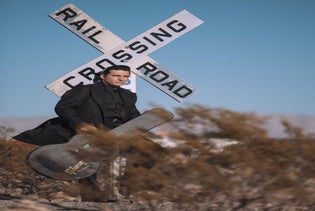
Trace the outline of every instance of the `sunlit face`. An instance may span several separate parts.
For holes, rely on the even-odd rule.
[[[123,70],[111,70],[109,74],[105,75],[106,74],[101,74],[100,76],[103,80],[105,82],[108,84],[115,86],[120,86],[125,85],[125,84],[128,80],[130,76],[130,72]]]

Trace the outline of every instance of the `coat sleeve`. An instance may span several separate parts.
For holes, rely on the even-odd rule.
[[[56,105],[55,107],[55,111],[59,117],[61,117],[67,124],[69,126],[74,130],[81,124],[83,123],[83,121],[80,117],[80,115],[77,108],[86,100],[88,99],[89,95],[89,86],[79,85],[74,87],[63,95],[60,100]]]
[[[128,121],[140,115],[140,113],[136,106],[137,99],[137,95],[135,93],[131,93],[130,98],[131,100],[129,113],[128,117]]]

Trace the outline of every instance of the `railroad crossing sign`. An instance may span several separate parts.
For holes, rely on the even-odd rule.
[[[87,84],[92,83],[96,74],[109,66],[116,64],[122,64],[131,66],[132,72],[144,79],[164,92],[179,102],[194,94],[197,90],[187,82],[177,77],[172,73],[164,68],[151,58],[147,56],[149,54],[179,37],[203,23],[204,22],[185,10],[184,10],[130,40],[125,42],[117,36],[91,18],[77,7],[72,4],[68,4],[50,14],[49,16],[103,53],[104,54],[87,63],[73,70],[47,85],[45,87],[57,95],[62,96],[68,90],[78,84]],[[134,85],[130,90],[135,90],[135,76],[132,76],[130,85]]]

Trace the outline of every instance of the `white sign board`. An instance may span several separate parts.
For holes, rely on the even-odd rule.
[[[69,4],[49,14],[50,17],[78,36],[94,47],[101,52],[104,53],[124,43],[124,41],[90,17],[81,10],[72,4]],[[81,83],[81,78],[76,76],[69,78],[69,81],[63,82],[68,86],[61,86],[60,89],[55,89],[61,91],[56,93],[59,97],[66,91],[71,88],[76,84]],[[122,87],[133,91],[131,92],[136,92],[136,77],[132,72],[128,82]],[[46,88],[50,89],[51,85],[47,85]],[[94,78],[93,74],[90,76]]]
[[[118,37],[105,28],[100,25],[73,5],[69,4],[49,15],[54,19],[105,54],[77,68],[46,86],[50,90],[60,96],[66,91],[79,83],[87,84],[93,82],[94,75],[109,66],[116,64],[123,64],[131,66],[133,72],[158,88],[176,100],[180,102],[195,93],[196,89],[189,84],[178,78],[161,66],[156,61],[146,56],[150,53],[165,45],[203,23],[201,20],[184,10],[152,28],[125,43]]]

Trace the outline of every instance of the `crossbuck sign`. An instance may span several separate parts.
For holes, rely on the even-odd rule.
[[[59,96],[62,96],[66,91],[79,84],[88,84],[93,82],[95,75],[111,65],[117,65],[122,64],[130,66],[133,73],[139,76],[164,92],[180,103],[185,99],[193,94],[197,91],[193,86],[177,77],[172,73],[164,68],[147,55],[167,44],[203,23],[204,22],[185,10],[182,11],[130,40],[125,42],[107,29],[99,24],[82,11],[72,4],[69,4],[52,13],[49,16],[61,24],[104,54],[87,63],[73,70],[47,85],[45,87]],[[130,84],[134,81],[134,87],[130,87],[131,90],[135,91],[135,78],[133,74]],[[128,88],[127,84],[124,88]]]

